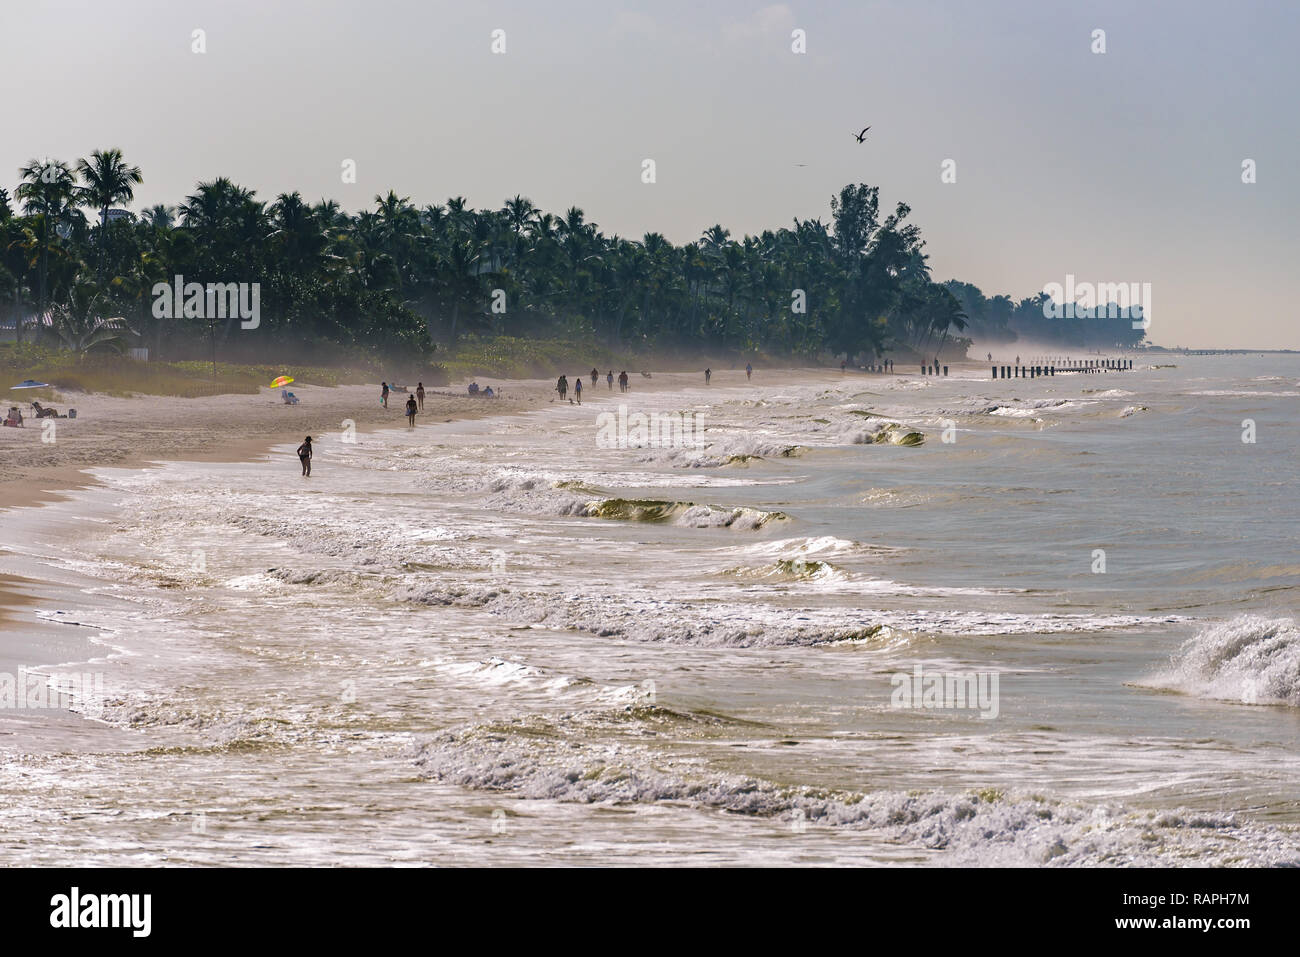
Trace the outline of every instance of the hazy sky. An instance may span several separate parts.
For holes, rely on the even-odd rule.
[[[14,189],[18,167],[34,157],[74,160],[96,148],[119,147],[145,174],[133,208],[179,201],[199,181],[227,175],[267,200],[292,189],[357,210],[391,187],[421,206],[462,194],[477,208],[522,193],[550,212],[577,205],[607,233],[637,238],[650,229],[684,243],[719,222],[739,236],[829,214],[829,197],[847,183],[878,184],[884,204],[909,203],[925,237],[935,279],[959,278],[1019,298],[1073,273],[1080,281],[1153,283],[1150,338],[1163,345],[1300,348],[1300,324],[1293,312],[1299,229],[1300,1],[1074,0],[827,0],[770,4],[732,0],[212,0],[46,0],[38,5],[0,0],[0,57],[6,90],[0,121],[0,186]],[[807,54],[790,51],[795,28],[807,31]],[[345,158],[357,162],[357,184],[340,181]],[[656,160],[657,183],[640,182],[645,158]],[[1258,182],[1242,184],[1242,161],[1256,161]],[[956,161],[956,183],[939,181],[944,159]],[[505,30],[506,54],[490,52],[494,29]],[[195,29],[206,30],[206,54],[191,52]],[[1095,29],[1105,30],[1106,53],[1091,52]],[[869,123],[873,129],[860,147],[850,134]]]

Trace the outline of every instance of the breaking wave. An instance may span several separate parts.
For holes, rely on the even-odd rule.
[[[671,802],[692,808],[871,833],[887,841],[908,844],[940,853],[952,864],[1055,866],[1118,865],[1298,865],[1300,858],[1294,835],[1285,829],[1242,822],[1232,814],[1185,811],[1135,811],[1120,806],[1084,805],[992,790],[961,793],[836,791],[778,784],[750,777],[712,773],[696,764],[681,766],[669,759],[654,760],[645,748],[623,743],[593,745],[574,742],[585,725],[624,722],[653,729],[696,723],[726,723],[722,716],[685,714],[641,703],[614,713],[578,713],[553,719],[531,716],[496,725],[475,725],[443,731],[417,749],[412,759],[429,780],[475,790],[510,793],[523,798],[588,804],[631,805]]]
[[[1141,683],[1145,686],[1174,690],[1199,697],[1252,704],[1280,704],[1300,708],[1300,629],[1294,619],[1272,619],[1254,615],[1244,615],[1208,627],[1183,645],[1167,669]]]
[[[787,520],[788,516],[783,513],[745,507],[724,507],[674,501],[639,499],[609,498],[587,502],[573,513],[582,516],[635,522],[668,523],[695,528],[727,528],[754,530],[762,528],[770,523]]]
[[[740,567],[729,569],[727,573],[744,579],[763,580],[826,582],[843,582],[849,580],[848,573],[829,562],[814,559],[798,558],[782,558],[769,565],[757,567]]]

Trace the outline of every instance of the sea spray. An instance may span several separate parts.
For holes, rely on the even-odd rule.
[[[1168,668],[1142,683],[1147,686],[1175,690],[1200,697],[1251,704],[1283,704],[1300,708],[1300,629],[1293,619],[1274,619],[1256,615],[1243,615],[1209,626],[1183,644]]]

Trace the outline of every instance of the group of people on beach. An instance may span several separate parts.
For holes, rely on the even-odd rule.
[[[422,412],[424,407],[425,392],[422,381],[417,384],[417,388],[413,394],[409,393],[405,404],[404,413],[408,420],[408,428],[415,428],[415,418],[418,412]],[[392,390],[385,380],[381,385],[381,403],[384,408],[388,408],[388,401]],[[310,474],[310,468],[306,467],[304,474]]]
[[[566,399],[570,390],[568,376],[563,374],[558,377],[555,388],[562,402]],[[579,376],[574,379],[572,390],[574,395],[571,401],[581,406],[583,387],[583,378]],[[619,373],[617,380],[621,393],[627,393],[629,386],[628,373],[624,370]],[[605,376],[608,390],[612,392],[615,381],[615,377],[612,369],[607,371]],[[592,388],[596,387],[600,378],[599,369],[592,367],[590,374]]]
[[[562,374],[557,379],[555,389],[561,401],[565,401],[570,391],[570,387],[567,375]],[[583,387],[583,377],[575,377],[572,388],[573,396],[569,401],[581,406]],[[629,377],[624,369],[617,378],[620,393],[626,393],[629,389]],[[590,372],[591,387],[595,388],[599,382],[600,374],[597,368],[593,367]],[[613,390],[615,379],[613,371],[608,369],[605,377],[609,391]],[[712,368],[705,368],[704,373],[706,386],[711,384]],[[748,362],[745,368],[747,381],[752,380],[753,368]],[[642,371],[642,375],[647,378],[651,378],[650,373]]]
[[[414,429],[416,415],[424,410],[425,391],[423,383],[419,382],[414,393],[408,393],[404,411],[408,421],[408,428]],[[308,435],[297,450],[302,467],[302,476],[311,476],[312,440]],[[570,389],[567,374],[558,376],[555,388],[561,401],[567,400]],[[574,378],[572,402],[581,405],[583,388],[583,378],[579,376]],[[481,392],[476,381],[467,386],[469,395],[482,395],[490,397],[494,395],[491,385]],[[621,370],[617,378],[620,393],[627,393],[630,381],[626,370]],[[384,380],[381,384],[381,403],[384,408],[389,408],[389,397],[393,390]],[[616,377],[611,368],[605,375],[608,390],[612,392]],[[597,386],[600,378],[599,370],[593,366],[590,373],[592,389]],[[711,384],[712,368],[705,368],[704,373],[706,386]],[[747,363],[745,369],[747,381],[752,380],[753,364]],[[650,377],[649,373],[643,371],[642,376]]]
[[[881,359],[864,367],[868,371],[877,372],[888,372],[892,373],[894,370],[894,363],[892,359]],[[840,365],[842,374],[845,372],[848,366],[847,360],[842,360]],[[939,360],[936,358],[936,366]]]
[[[408,399],[406,406],[405,413],[408,417],[412,426],[414,425],[414,416],[417,411],[424,411],[425,390],[422,381],[417,384],[414,394],[408,393]],[[392,390],[385,380],[381,385],[381,404],[384,408],[388,408],[388,401]]]
[[[416,392],[408,394],[404,412],[408,420],[408,428],[414,428],[416,415],[424,410],[425,390],[422,381],[417,384]],[[310,476],[313,453],[312,436],[306,436],[303,443],[296,450],[301,464],[303,476]],[[380,403],[386,410],[389,406],[389,398],[393,390],[385,380],[381,384],[381,392]]]

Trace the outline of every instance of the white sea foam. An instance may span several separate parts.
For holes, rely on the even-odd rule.
[[[739,555],[766,556],[776,558],[784,558],[862,554],[873,552],[891,552],[897,550],[888,546],[875,546],[832,536],[815,536],[798,538],[779,539],[741,545],[724,547],[718,550]]]
[[[713,773],[656,758],[644,748],[620,743],[598,745],[580,744],[582,728],[619,722],[658,728],[718,720],[649,706],[629,707],[620,713],[567,715],[559,719],[523,718],[506,725],[470,726],[442,732],[419,748],[413,760],[431,780],[477,790],[504,792],[529,799],[622,806],[671,802],[709,811],[746,815],[780,824],[873,832],[881,837],[939,853],[948,864],[1043,866],[1161,866],[1233,864],[1300,866],[1300,849],[1291,830],[1242,822],[1231,814],[1184,811],[1135,811],[1116,805],[1082,805],[990,790],[976,793],[922,792],[832,792],[780,785],[749,777]]]
[[[1279,807],[1286,735],[1258,733],[1296,704],[1296,630],[1289,618],[1231,621],[1202,631],[1149,686],[1273,708],[1184,707],[1168,696],[1123,692],[1160,739],[1113,757],[1133,719],[1112,711],[1117,686],[1132,677],[1133,655],[1189,627],[1182,617],[1143,609],[1221,609],[1218,600],[1256,601],[1215,578],[1184,576],[1173,589],[1114,575],[1101,591],[1084,573],[1086,548],[1059,544],[1072,527],[1125,535],[1124,562],[1189,554],[1166,534],[1200,488],[1201,474],[1165,469],[1151,442],[1107,444],[1108,432],[1146,438],[1159,430],[1153,415],[1115,423],[1164,395],[1137,379],[1081,398],[1011,399],[1010,383],[871,380],[873,391],[791,387],[709,406],[703,449],[598,450],[590,426],[558,414],[362,436],[357,446],[326,446],[310,484],[272,462],[111,472],[104,518],[78,529],[58,562],[40,535],[3,542],[12,555],[82,576],[86,601],[120,595],[134,607],[66,620],[114,627],[113,639],[133,651],[109,687],[108,720],[146,746],[132,758],[86,751],[85,791],[64,794],[57,813],[152,774],[163,804],[203,782],[240,778],[238,759],[267,748],[328,786],[331,807],[346,804],[355,779],[387,761],[412,788],[410,769],[390,759],[412,739],[429,742],[418,760],[440,783],[568,802],[572,832],[599,842],[623,831],[581,805],[669,803],[650,816],[735,811],[760,831],[787,828],[789,816],[926,850],[945,863],[1156,864],[1295,864],[1295,833],[1171,807]],[[900,717],[858,700],[863,681],[920,658],[958,673],[978,665],[1003,675],[1007,723],[966,737],[932,733],[949,718]],[[1097,453],[1152,479],[1142,508],[1110,523],[1113,488],[1077,469]],[[862,449],[893,421],[935,433],[945,418],[965,420],[956,448]],[[293,847],[300,832],[276,823],[300,798],[284,787],[257,821],[267,840]],[[785,735],[815,723],[828,737],[725,751],[711,736]],[[1042,441],[984,416],[1077,423]],[[649,708],[654,684],[717,715]],[[822,764],[821,756],[870,737],[869,761]],[[421,801],[393,792],[402,806],[442,814],[450,786]],[[1021,719],[1043,728],[1039,739],[1007,757]],[[1287,576],[1272,574],[1267,598],[1290,614]],[[886,790],[854,768],[903,767]],[[1218,378],[1195,385],[1233,396],[1250,383]],[[1186,449],[1215,439],[1189,414]],[[1257,561],[1283,568],[1284,534]],[[802,785],[828,779],[849,790],[823,794]],[[1236,542],[1222,543],[1224,568],[1241,559]],[[189,568],[191,549],[207,550],[207,570]],[[1236,409],[1207,395],[1194,411]],[[1008,793],[949,791],[992,782]],[[340,701],[343,681],[359,685],[355,702]],[[86,829],[45,832],[75,844]],[[1060,525],[1036,525],[1064,502]],[[338,815],[340,841],[360,834]],[[48,813],[29,790],[29,816]]]
[[[815,645],[872,637],[883,628],[916,634],[978,635],[1074,634],[1143,627],[1176,619],[1123,615],[1031,615],[975,611],[899,611],[856,609],[798,608],[755,602],[708,602],[666,598],[653,592],[576,595],[490,585],[452,585],[431,581],[408,581],[399,586],[394,598],[428,605],[479,608],[508,619],[627,640],[686,644],[710,647],[741,647]],[[881,582],[878,592],[936,594],[940,592]],[[971,588],[965,594],[989,594]]]
[[[1282,704],[1300,708],[1300,629],[1292,618],[1275,619],[1254,615],[1244,615],[1209,626],[1183,645],[1168,668],[1140,683],[1147,686],[1175,690],[1200,697],[1252,704]]]

